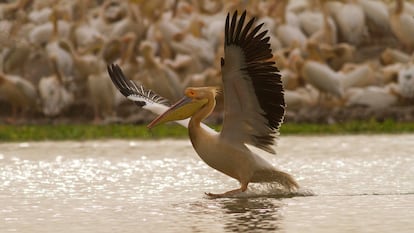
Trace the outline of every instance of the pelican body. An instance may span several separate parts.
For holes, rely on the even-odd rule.
[[[220,194],[206,194],[212,197],[223,197],[245,192],[249,183],[256,182],[260,183],[269,182],[277,183],[290,191],[299,187],[295,180],[288,174],[277,169],[270,163],[249,149],[246,143],[271,153],[275,153],[273,145],[284,116],[285,106],[281,77],[277,68],[271,60],[272,54],[269,42],[270,37],[265,37],[268,31],[260,31],[263,24],[253,27],[255,17],[244,24],[247,15],[244,11],[238,20],[237,11],[230,18],[230,14],[227,15],[225,26],[225,57],[221,59],[221,64],[224,94],[224,119],[222,131],[218,133],[201,123],[214,110],[216,102],[215,98],[218,91],[216,87],[190,87],[185,90],[185,96],[150,123],[148,129],[169,121],[176,121],[190,118],[188,125],[189,137],[196,152],[207,165],[239,181],[242,187]],[[108,70],[113,82],[125,96],[136,96],[138,88],[133,82],[126,80],[119,68],[115,65],[109,65]]]

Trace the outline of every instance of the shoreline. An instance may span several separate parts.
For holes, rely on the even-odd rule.
[[[104,125],[82,124],[56,124],[54,125],[0,125],[0,142],[35,141],[41,141],[48,140],[52,141],[73,140],[88,140],[111,139],[140,139],[145,140],[152,139],[175,138],[184,138],[188,137],[187,129],[181,126],[174,124],[163,125],[149,131],[144,124],[108,124]],[[382,122],[371,120],[369,121],[355,121],[342,123],[328,124],[302,123],[286,123],[282,125],[280,132],[280,137],[287,135],[339,135],[378,134],[395,134],[414,133],[414,122],[396,122],[392,120],[386,120]],[[217,125],[212,127],[218,130],[221,127]]]

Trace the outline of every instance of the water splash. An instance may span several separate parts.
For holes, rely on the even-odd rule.
[[[314,192],[310,189],[300,188],[296,190],[291,191],[286,189],[275,183],[268,183],[264,184],[260,184],[250,185],[248,190],[242,193],[227,195],[222,198],[263,198],[261,197],[276,198],[276,199],[283,198],[303,197],[310,196],[315,196]]]

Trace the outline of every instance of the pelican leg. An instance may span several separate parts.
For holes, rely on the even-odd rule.
[[[204,193],[208,196],[214,198],[220,198],[232,196],[246,191],[247,189],[248,183],[242,183],[240,188],[232,190],[219,194],[209,193]]]
[[[102,120],[100,115],[99,110],[97,106],[94,106],[94,118],[93,123],[96,124],[100,124]]]
[[[12,124],[16,123],[17,115],[18,111],[18,107],[17,107],[13,105],[12,106],[12,111],[11,116],[6,118],[6,122],[10,124]]]

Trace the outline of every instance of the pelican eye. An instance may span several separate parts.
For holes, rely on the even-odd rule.
[[[223,58],[221,56],[221,66],[224,66],[225,62]]]
[[[188,96],[192,97],[196,97],[194,96],[196,95],[194,91],[190,90],[188,93]]]

